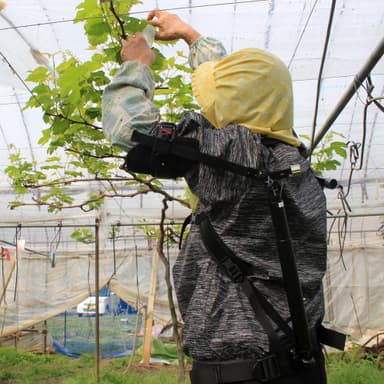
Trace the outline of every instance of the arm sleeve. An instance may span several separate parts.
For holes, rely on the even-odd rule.
[[[155,84],[149,67],[137,61],[124,62],[119,71],[112,81],[105,89],[103,95],[103,130],[105,135],[113,144],[118,146],[127,152],[136,144],[130,140],[133,130],[137,130],[144,134],[148,134],[152,128],[160,119],[160,113],[157,107],[152,102]],[[201,37],[190,46],[189,63],[192,69],[198,68],[196,67],[206,61],[217,61],[226,56],[226,51],[222,44],[217,40],[207,37]]]
[[[208,61],[218,61],[225,57],[227,53],[222,43],[215,39],[208,37],[201,37],[193,42],[190,47],[189,60],[189,64],[193,70],[197,68],[201,63]]]
[[[118,146],[124,150],[129,151],[136,144],[130,140],[133,130],[137,130],[143,133],[148,134],[151,129],[160,119],[160,114],[158,109],[152,102],[155,86],[151,72],[148,66],[137,61],[124,62],[119,71],[112,81],[104,90],[102,104],[103,102],[103,130],[105,135],[113,144]]]

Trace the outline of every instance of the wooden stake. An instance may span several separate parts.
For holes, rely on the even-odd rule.
[[[10,252],[10,260],[6,263],[6,262],[5,258],[0,261],[3,263],[9,264],[8,265],[4,276],[4,282],[2,287],[2,292],[0,292],[0,304],[1,304],[6,294],[7,288],[9,284],[16,264],[16,260],[15,256],[13,252]]]
[[[144,333],[143,350],[143,365],[150,365],[151,346],[152,334],[152,330],[154,315],[154,307],[156,291],[157,283],[157,275],[159,256],[156,250],[153,253],[151,271],[151,275],[149,291],[147,308],[146,312]]]

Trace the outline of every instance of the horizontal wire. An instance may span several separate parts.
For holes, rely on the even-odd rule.
[[[266,2],[270,0],[239,0],[241,1],[236,1],[225,3],[205,4],[201,5],[178,7],[165,8],[161,10],[170,11],[187,10],[201,8],[217,7],[222,6],[245,4],[261,2]],[[45,22],[36,23],[14,26],[16,27],[8,27],[0,28],[0,31],[25,28],[36,27],[46,25],[51,25],[56,24],[73,22],[76,19],[63,19],[65,20],[60,20]],[[120,15],[128,15],[126,16],[141,14],[150,12],[153,9],[149,10],[135,11],[127,13],[123,13]],[[93,17],[88,17],[80,19],[77,19],[77,21],[83,21],[95,19],[101,19],[106,16],[91,16]]]

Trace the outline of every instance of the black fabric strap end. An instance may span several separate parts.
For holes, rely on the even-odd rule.
[[[317,332],[318,342],[325,345],[335,348],[342,351],[345,349],[346,335],[341,333],[334,330],[328,329],[326,328],[322,325],[320,325],[317,330]]]

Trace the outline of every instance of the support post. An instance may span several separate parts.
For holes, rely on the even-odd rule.
[[[100,219],[96,218],[95,225],[95,309],[96,313],[95,320],[95,328],[96,326],[95,335],[96,341],[95,339],[96,349],[95,351],[96,355],[96,383],[98,384],[100,381],[100,343],[99,345],[100,337],[100,329],[99,314],[100,316],[99,307],[99,247],[100,249],[99,240],[99,230],[100,226],[99,220]]]
[[[0,306],[6,295],[6,292],[12,276],[12,274],[15,268],[16,263],[16,259],[14,254],[10,251],[10,258],[9,263],[5,272],[4,278],[3,285],[1,288],[2,290],[0,293]],[[1,262],[5,264],[6,259],[2,257]]]
[[[150,365],[151,346],[152,334],[152,328],[154,316],[154,308],[155,298],[157,283],[157,275],[159,256],[156,250],[153,253],[151,270],[151,274],[149,291],[147,308],[146,312],[144,333],[143,350],[143,365]]]

